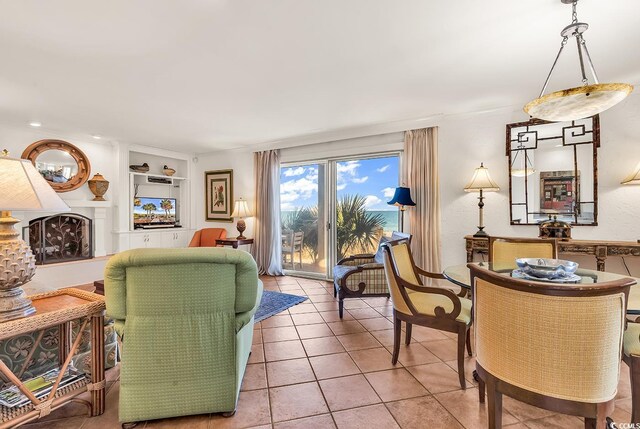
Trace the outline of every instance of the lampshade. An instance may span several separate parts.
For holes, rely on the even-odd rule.
[[[535,118],[553,122],[564,121],[569,121],[591,117],[612,107],[627,97],[633,91],[633,86],[625,83],[607,83],[582,86],[554,92],[533,100],[524,107],[525,112]]]
[[[416,204],[412,199],[410,193],[410,189],[406,187],[397,187],[394,194],[392,198],[387,204],[391,205],[400,206],[415,206]]]
[[[66,211],[70,210],[67,205],[40,174],[29,160],[16,159],[0,155],[0,210],[11,211]]]
[[[231,213],[231,217],[238,218],[243,218],[252,216],[252,215],[248,207],[247,201],[242,199],[240,199],[235,201],[234,210],[232,214]]]
[[[476,169],[472,178],[470,182],[464,189],[464,191],[469,192],[477,192],[481,191],[488,192],[494,192],[499,190],[498,186],[491,178],[488,171],[488,168],[484,167],[482,162],[481,166]]]
[[[640,185],[640,164],[639,162],[633,173],[624,180],[621,183],[625,185]]]

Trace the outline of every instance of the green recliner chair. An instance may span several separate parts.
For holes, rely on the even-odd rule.
[[[133,422],[178,416],[235,411],[241,383],[251,348],[253,334],[254,316],[262,297],[262,284],[258,278],[256,263],[247,252],[221,248],[187,248],[183,249],[137,249],[123,252],[111,257],[105,269],[105,290],[107,315],[115,320],[115,327],[123,342],[120,382],[119,415],[120,422]]]

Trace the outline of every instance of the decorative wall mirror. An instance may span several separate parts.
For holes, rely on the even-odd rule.
[[[48,139],[38,141],[27,147],[22,154],[22,158],[30,160],[39,172],[52,187],[55,191],[60,193],[74,190],[80,187],[88,180],[90,173],[90,164],[85,154],[75,146],[65,141],[59,140]]]
[[[512,225],[535,225],[554,216],[573,225],[597,225],[597,150],[600,144],[599,115],[588,118],[567,122],[551,122],[535,119],[525,122],[507,124],[506,129],[506,154],[508,158],[510,199],[510,217]]]

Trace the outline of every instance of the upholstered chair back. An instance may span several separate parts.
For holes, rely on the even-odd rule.
[[[516,258],[548,258],[553,259],[557,258],[557,245],[555,239],[535,239],[491,237],[489,244],[489,261],[496,264],[502,264],[515,265]]]
[[[624,281],[594,285],[594,290],[586,291],[566,285],[546,285],[518,280],[470,265],[473,284],[473,303],[476,340],[477,364],[497,378],[525,390],[560,399],[591,403],[607,402],[616,396],[619,376],[626,304]]]
[[[148,420],[183,415],[234,411],[252,341],[253,315],[259,304],[262,290],[255,262],[249,254],[238,250],[218,248],[186,248],[182,249],[135,249],[116,254],[109,260],[105,269],[105,291],[107,315],[115,319],[117,329],[123,340],[119,416],[125,422]]]
[[[227,235],[226,229],[222,228],[205,228],[200,230],[196,231],[190,243],[189,242],[189,247],[216,247],[216,239],[225,239]]]
[[[397,243],[391,242],[384,244],[385,252],[384,264],[385,270],[385,274],[389,288],[390,295],[393,305],[396,310],[406,314],[412,314],[403,296],[394,274],[394,268],[399,277],[408,282],[417,285],[421,284],[415,273],[413,262],[411,255],[408,241],[403,240]]]

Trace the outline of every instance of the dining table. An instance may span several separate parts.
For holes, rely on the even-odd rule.
[[[640,280],[628,275],[623,275],[615,273],[585,269],[579,267],[575,273],[580,279],[573,282],[563,283],[569,287],[572,285],[581,285],[607,282],[627,278],[632,278],[637,282],[630,289],[627,306],[627,315],[640,315]],[[471,284],[470,271],[468,265],[476,265],[500,274],[507,276],[514,276],[513,272],[518,268],[514,261],[513,265],[504,263],[496,264],[489,262],[479,262],[467,263],[446,267],[443,272],[446,279],[460,287],[469,290],[471,289]]]

